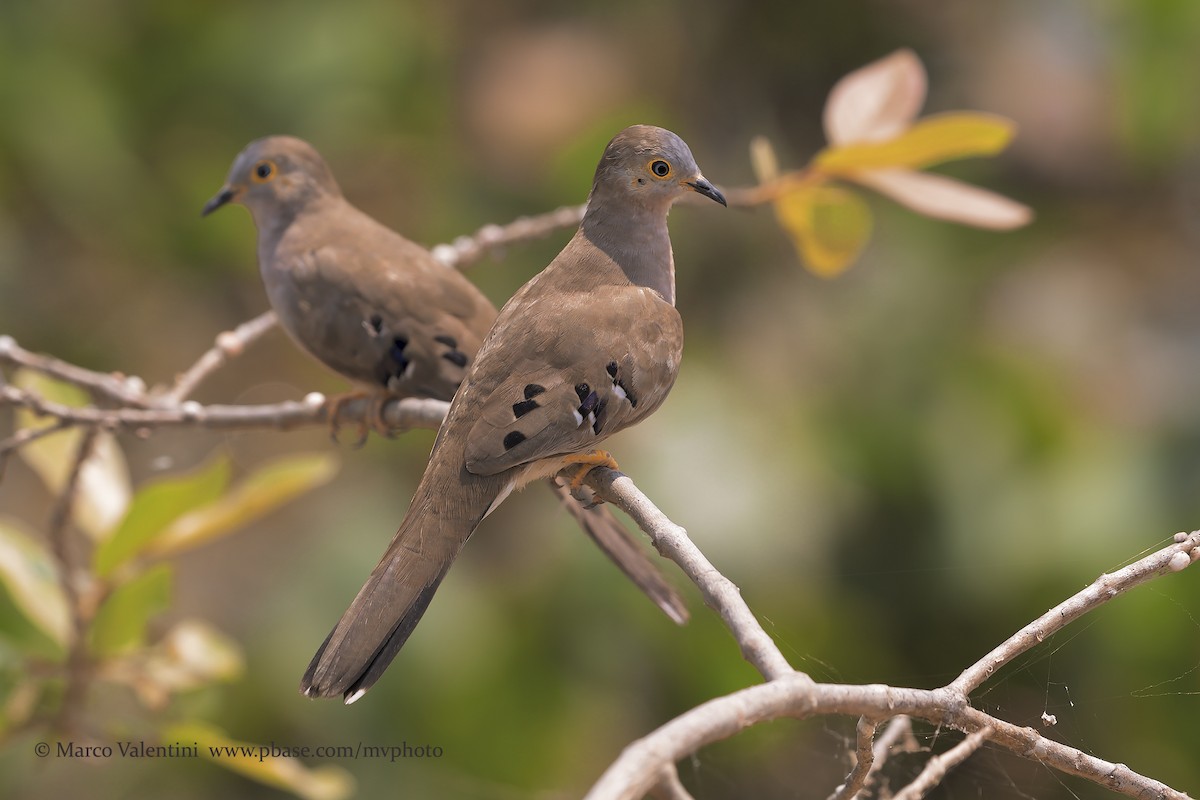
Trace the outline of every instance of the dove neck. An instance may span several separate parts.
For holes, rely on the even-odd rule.
[[[673,257],[667,224],[667,207],[657,208],[625,203],[598,203],[594,195],[590,200],[581,225],[582,234],[611,259],[631,284],[649,288],[657,292],[672,306],[675,302],[675,279]]]

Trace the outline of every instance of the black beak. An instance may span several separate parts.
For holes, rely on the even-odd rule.
[[[686,182],[688,186],[698,193],[715,201],[727,207],[727,201],[723,194],[705,178],[701,177],[695,181]]]
[[[207,202],[202,210],[202,216],[206,216],[220,207],[228,203],[234,199],[236,193],[234,189],[230,187],[224,187],[221,191]]]

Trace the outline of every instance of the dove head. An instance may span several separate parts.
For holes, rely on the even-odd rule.
[[[632,206],[666,210],[676,200],[692,191],[726,205],[725,197],[702,175],[687,144],[678,135],[662,128],[645,125],[635,125],[623,130],[609,142],[597,168],[588,208],[619,198]]]
[[[249,208],[259,230],[290,221],[305,206],[320,198],[341,197],[341,192],[327,164],[312,146],[300,139],[287,136],[272,136],[253,141],[236,157],[222,189],[204,207],[201,214],[205,215],[230,202],[240,203]]]

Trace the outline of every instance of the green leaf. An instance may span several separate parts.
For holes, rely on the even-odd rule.
[[[224,768],[266,785],[286,791],[306,800],[344,800],[352,795],[355,789],[354,779],[345,769],[332,765],[309,767],[291,755],[278,754],[287,750],[273,745],[259,745],[232,739],[223,731],[207,723],[189,722],[169,726],[162,731],[162,743],[197,747],[201,756]]]
[[[128,466],[115,438],[110,433],[100,432],[94,440],[91,455],[80,471],[75,499],[72,506],[74,521],[93,539],[102,540],[109,535],[128,507],[131,492]],[[59,495],[65,486],[84,434],[81,429],[72,428],[46,436],[20,448],[17,452],[54,495]],[[82,407],[88,404],[88,396],[75,386],[49,378],[38,372],[23,369],[15,373],[13,384],[52,402],[74,407]],[[16,411],[16,428],[40,430],[54,424],[53,418],[37,416],[27,409],[21,408]]]
[[[100,607],[92,624],[90,635],[91,648],[96,655],[103,657],[113,656],[141,646],[146,643],[146,628],[152,618],[168,608],[170,604],[173,575],[171,567],[161,563],[115,589]]]
[[[70,638],[71,621],[68,603],[59,582],[57,563],[40,542],[25,532],[14,520],[0,519],[0,585],[12,610],[20,613],[12,614],[0,609],[0,633],[33,650],[58,656],[63,654]],[[32,623],[33,632],[23,623]]]
[[[775,202],[776,215],[781,225],[791,236],[805,265],[813,272],[823,277],[834,277],[855,261],[869,238],[872,226],[872,217],[869,207],[856,193],[842,188],[824,185],[798,187],[783,194]]]
[[[126,515],[112,536],[98,547],[94,556],[94,568],[99,576],[106,577],[117,568],[140,553],[173,522],[187,512],[217,500],[229,480],[231,468],[228,458],[220,457],[191,473],[166,477],[145,485],[138,490]]]
[[[330,480],[336,472],[339,463],[333,455],[321,453],[288,456],[261,467],[216,501],[196,509],[180,517],[150,543],[147,551],[158,555],[172,555],[224,536],[257,519],[293,499]]]
[[[924,118],[900,135],[889,140],[830,147],[818,153],[813,162],[817,168],[828,174],[843,175],[872,170],[898,168],[920,169],[947,161],[970,157],[996,155],[1009,144],[1015,133],[1015,125],[1011,120],[995,115],[972,112],[952,112]]]

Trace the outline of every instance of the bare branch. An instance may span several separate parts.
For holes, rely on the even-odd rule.
[[[843,784],[834,791],[828,800],[844,800],[855,797],[864,787],[873,769],[875,755],[873,745],[873,741],[877,728],[877,722],[863,715],[859,720],[856,726],[857,745],[855,757],[856,763]]]
[[[1018,755],[1099,784],[1121,794],[1142,800],[1188,800],[1185,794],[1119,764],[1111,763],[1042,737],[1037,731],[1009,724],[971,707],[945,689],[924,690],[876,685],[847,685],[815,683],[799,673],[713,699],[679,716],[644,737],[628,745],[587,794],[584,800],[634,800],[645,795],[658,779],[662,763],[675,762],[708,745],[730,737],[750,726],[785,717],[800,719],[829,714],[870,716],[886,709],[970,733],[988,731],[984,738]]]
[[[47,532],[51,547],[59,566],[59,581],[66,599],[72,625],[66,665],[66,686],[55,723],[58,730],[66,733],[71,731],[75,716],[83,706],[87,690],[89,664],[86,641],[88,619],[84,607],[67,536],[71,511],[77,495],[80,476],[84,466],[92,453],[98,430],[92,426],[80,439],[67,479],[52,510]]]
[[[278,321],[276,314],[272,309],[239,325],[231,331],[224,331],[215,338],[214,346],[206,352],[187,370],[178,376],[172,388],[161,396],[161,401],[168,405],[175,405],[190,396],[201,382],[231,359],[241,354],[247,346],[274,328]]]
[[[941,783],[950,770],[971,756],[983,745],[991,731],[991,727],[984,727],[972,733],[965,739],[950,750],[931,758],[917,778],[893,796],[893,800],[920,800],[931,790]]]
[[[503,226],[494,224],[485,225],[474,233],[456,238],[452,243],[435,245],[431,251],[435,258],[448,266],[462,270],[480,260],[486,255],[509,245],[544,237],[557,230],[577,226],[582,219],[585,205],[561,207],[552,211],[532,216],[523,216]]]
[[[659,781],[649,791],[649,795],[656,800],[695,800],[681,783],[675,765],[672,763],[665,766],[661,773]]]
[[[1167,547],[1116,572],[1102,575],[1088,587],[1048,611],[1040,617],[1022,628],[1012,636],[962,673],[948,688],[966,695],[981,685],[997,670],[1075,620],[1128,590],[1160,575],[1179,571],[1200,558],[1200,532],[1175,534],[1175,546]]]
[[[676,562],[699,588],[706,604],[717,611],[738,642],[744,657],[768,680],[799,675],[805,680],[812,680],[800,673],[796,673],[746,604],[737,586],[719,572],[689,538],[686,531],[668,518],[622,473],[606,468],[594,468],[584,480],[601,498],[612,503],[629,515],[650,538],[660,554]]]
[[[0,388],[0,406],[13,405],[25,407],[38,414],[55,418],[66,426],[95,425],[112,430],[146,430],[164,427],[199,427],[216,430],[276,429],[285,430],[300,427],[328,424],[328,403],[323,394],[312,393],[303,400],[260,405],[203,405],[194,401],[185,401],[176,407],[102,409],[94,407],[73,407],[43,399],[34,393],[7,386]],[[448,407],[448,402],[428,399],[405,398],[389,400],[383,407],[383,420],[397,430],[416,428],[437,429]],[[363,422],[371,412],[369,399],[357,398],[338,404],[338,424]]]
[[[145,393],[145,384],[140,378],[122,375],[118,373],[102,373],[89,370],[53,357],[30,352],[19,346],[11,336],[0,334],[0,366],[4,365],[24,367],[81,387],[110,398],[124,405],[136,407],[147,407],[150,403]]]

